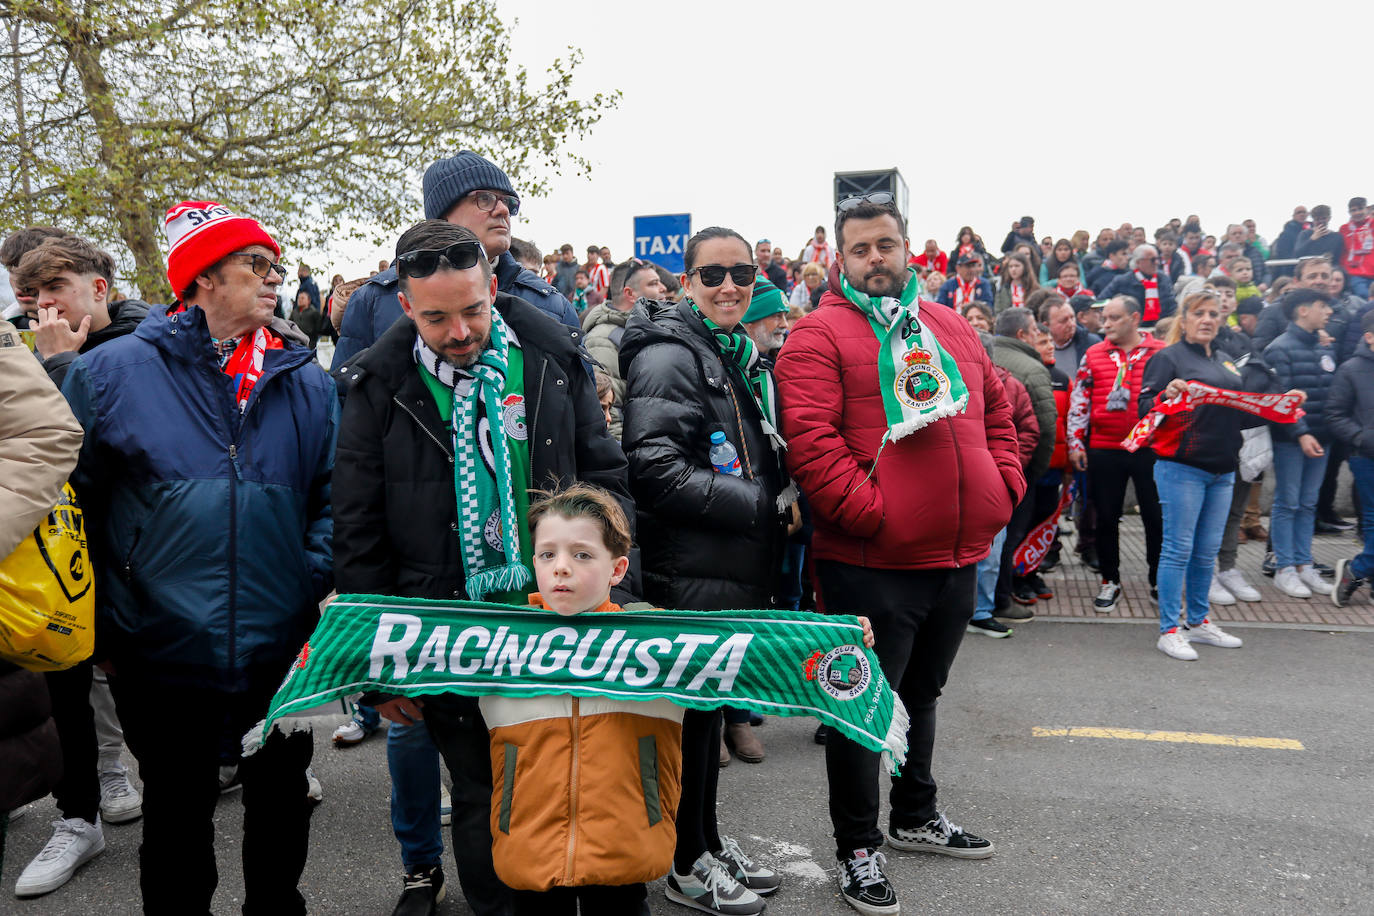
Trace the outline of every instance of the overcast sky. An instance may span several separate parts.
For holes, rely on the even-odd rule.
[[[1211,233],[1249,216],[1271,241],[1296,204],[1329,203],[1342,223],[1349,196],[1373,196],[1370,52],[1346,47],[1374,35],[1374,6],[1365,0],[1304,4],[1257,0],[1241,5],[1169,0],[1131,4],[1063,2],[1051,7],[1025,2],[942,3],[698,2],[671,5],[613,0],[574,5],[537,0],[497,0],[504,18],[516,20],[512,54],[536,75],[569,44],[586,53],[575,86],[583,95],[619,88],[623,100],[576,149],[594,165],[590,178],[557,177],[547,198],[528,199],[514,232],[548,252],[562,243],[608,245],[618,261],[631,253],[632,219],[637,214],[691,212],[693,230],[720,223],[750,238],[770,237],[793,256],[817,225],[833,223],[833,172],[898,167],[911,189],[909,234],[916,248],[933,236],[946,250],[959,226],[968,223],[995,249],[1016,217],[1034,215],[1039,236],[1130,222],[1152,229],[1171,217],[1197,213]],[[384,252],[347,244],[325,254],[346,275],[365,273]]]

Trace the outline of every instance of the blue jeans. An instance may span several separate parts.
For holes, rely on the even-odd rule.
[[[1278,569],[1312,564],[1311,545],[1315,524],[1316,506],[1328,458],[1326,454],[1315,458],[1305,456],[1297,443],[1274,442],[1273,455],[1276,481],[1271,518],[1271,537]]]
[[[440,864],[443,850],[440,804],[440,755],[424,722],[403,726],[393,722],[388,730],[387,755],[392,787],[390,804],[393,830],[402,850],[402,863],[408,871],[420,866]]]
[[[354,703],[354,717],[365,730],[370,733],[376,730],[380,725],[381,719],[380,715],[374,707],[369,706],[359,703]]]
[[[1374,459],[1352,455],[1349,459],[1349,467],[1353,477],[1356,490],[1359,496],[1364,543],[1363,551],[1353,559],[1350,565],[1353,575],[1362,578],[1374,577]]]
[[[1161,634],[1178,626],[1186,588],[1188,626],[1198,625],[1208,616],[1208,597],[1215,559],[1219,549],[1231,503],[1234,473],[1216,474],[1167,459],[1158,459],[1154,467],[1154,476],[1162,510],[1163,540],[1157,579]]]
[[[1000,570],[1000,560],[1006,536],[1005,526],[993,540],[990,553],[977,563],[977,583],[976,604],[973,619],[982,620],[992,618],[995,605],[995,591]]]

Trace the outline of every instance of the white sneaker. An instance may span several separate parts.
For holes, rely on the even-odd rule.
[[[126,768],[121,764],[117,764],[113,767],[101,771],[98,775],[101,790],[100,813],[102,821],[116,824],[130,822],[141,817],[141,795],[130,783]]]
[[[1157,648],[1171,657],[1180,660],[1198,660],[1198,653],[1189,644],[1188,640],[1178,629],[1174,628],[1160,635],[1157,642]]]
[[[1190,642],[1195,642],[1223,648],[1240,648],[1243,643],[1241,639],[1227,633],[1206,617],[1203,622],[1192,627],[1184,626],[1184,637]]]
[[[1262,598],[1261,593],[1247,582],[1240,570],[1234,567],[1225,571],[1217,572],[1214,576],[1214,582],[1219,581],[1233,596],[1241,601],[1250,602],[1259,602]]]
[[[1297,574],[1300,581],[1314,594],[1329,595],[1333,592],[1333,585],[1323,579],[1313,566],[1306,565],[1298,568]]]
[[[352,746],[360,743],[370,734],[356,718],[350,718],[348,721],[337,727],[332,737],[333,742],[336,746],[343,747]]]
[[[23,871],[15,886],[15,895],[21,897],[36,896],[53,891],[67,882],[80,866],[105,850],[105,844],[98,815],[94,825],[80,818],[53,820],[54,832],[52,838]]]
[[[1210,604],[1224,606],[1234,605],[1236,602],[1236,598],[1219,580],[1215,573],[1209,587],[1208,600]]]
[[[1099,613],[1110,613],[1116,610],[1122,589],[1119,583],[1103,580],[1098,594],[1094,600],[1094,610]]]
[[[313,772],[313,768],[307,767],[305,773],[307,781],[307,797],[312,803],[317,805],[323,801],[322,785],[320,781]]]
[[[1299,598],[1310,598],[1312,593],[1302,581],[1295,567],[1290,566],[1281,568],[1275,575],[1274,584],[1279,590],[1292,597]]]

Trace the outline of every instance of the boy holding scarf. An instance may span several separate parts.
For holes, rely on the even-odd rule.
[[[822,299],[822,306],[797,323],[775,369],[790,472],[813,507],[815,567],[827,612],[863,611],[873,620],[880,663],[911,715],[907,766],[893,781],[889,844],[894,848],[978,859],[993,854],[993,844],[952,824],[938,809],[932,767],[936,702],[974,609],[976,568],[1026,490],[1009,403],[979,338],[957,312],[920,303],[916,275],[905,268],[910,255],[904,220],[892,204],[853,197],[840,203],[836,224],[840,277]],[[878,828],[878,757],[848,739],[833,737],[825,745],[841,892],[848,902],[865,912],[895,912],[898,896],[883,873],[882,832]]]

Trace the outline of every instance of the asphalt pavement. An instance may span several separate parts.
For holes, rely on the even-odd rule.
[[[996,842],[997,855],[979,862],[889,851],[888,868],[906,913],[1071,914],[1243,914],[1374,913],[1374,662],[1374,632],[1233,626],[1246,643],[1239,651],[1199,647],[1199,662],[1175,662],[1153,648],[1157,628],[1146,622],[1027,622],[1008,641],[968,635],[942,702],[935,766],[943,808],[951,820]],[[767,910],[776,916],[853,913],[837,896],[822,749],[812,744],[812,720],[770,718],[760,732],[769,756],[760,766],[734,762],[721,774],[719,814],[723,830],[786,877]],[[330,747],[328,735],[343,715],[321,715],[316,720],[315,764],[326,798],[313,817],[311,855],[301,886],[314,914],[389,914],[399,892],[399,862],[388,819],[385,744],[379,736],[346,751]],[[106,826],[107,849],[66,886],[41,899],[21,901],[11,896],[16,875],[47,838],[54,807],[48,798],[10,826],[0,892],[0,914],[137,914],[137,824]],[[242,814],[237,794],[221,800],[216,826],[221,882],[213,904],[216,914],[238,913],[242,889],[238,862]],[[654,914],[690,913],[663,898],[661,882],[650,888]],[[443,916],[469,913],[453,881]]]

